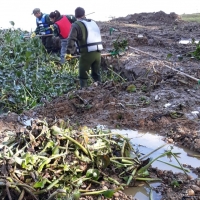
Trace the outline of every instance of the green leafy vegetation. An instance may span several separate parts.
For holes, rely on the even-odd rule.
[[[136,86],[132,84],[128,86],[126,90],[126,91],[130,93],[135,92],[136,92]]]
[[[180,186],[179,182],[177,180],[173,180],[171,183],[172,187],[175,188]]]
[[[113,43],[114,51],[119,53],[120,52],[124,52],[128,46],[128,41],[125,39],[123,39],[119,40],[119,39],[121,35],[119,35],[119,36]]]
[[[36,106],[52,99],[79,87],[77,83],[78,73],[78,59],[73,59],[61,66],[59,63],[59,57],[55,54],[48,54],[46,51],[39,38],[35,38],[31,39],[26,36],[28,33],[14,28],[4,30],[0,30],[0,102],[1,110],[20,113],[24,110],[32,109]],[[102,72],[102,81],[112,80],[116,82],[126,81],[110,67],[107,71]],[[124,48],[127,44],[122,45],[119,41],[114,45],[117,50]],[[89,83],[94,82],[90,78]],[[10,22],[14,27],[14,22]]]
[[[165,156],[173,156],[177,161],[179,166],[172,165],[176,168],[182,169],[187,176],[187,170],[183,168],[177,159],[175,154],[171,150],[167,151],[153,159],[148,157],[153,153],[164,146],[164,145],[145,155],[141,155],[139,152],[134,150],[129,139],[122,135],[117,133],[113,133],[109,130],[99,128],[91,129],[85,126],[76,129],[64,121],[58,126],[55,122],[53,126],[48,125],[46,121],[34,120],[31,127],[27,128],[24,132],[9,133],[10,136],[5,138],[2,144],[3,146],[0,152],[0,163],[1,171],[0,188],[2,192],[0,195],[2,199],[7,198],[8,194],[13,199],[18,199],[22,197],[26,199],[48,199],[46,200],[73,198],[78,200],[81,196],[102,195],[107,198],[111,198],[117,190],[122,190],[128,186],[134,185],[136,181],[144,181],[149,182],[162,180],[150,177],[149,169],[154,161]],[[113,189],[104,189],[104,184],[109,185],[114,184],[117,186]],[[175,181],[171,186],[178,187]],[[85,185],[88,189],[83,189],[82,185]],[[171,166],[173,166],[169,163],[165,163]]]
[[[101,75],[102,77],[102,81],[104,82],[108,81],[112,81],[116,83],[125,82],[126,82],[126,79],[123,78],[120,74],[120,73],[115,72],[112,65],[109,65],[111,66],[107,68],[107,70],[102,71]]]
[[[200,60],[200,41],[197,43],[196,44],[194,39],[192,42],[192,43],[196,45],[196,47],[195,51],[191,52],[191,55],[197,59]]]
[[[19,29],[15,30],[11,29],[5,30],[0,30],[0,87],[1,88],[0,95],[0,99],[1,107],[7,108],[8,110],[13,111],[19,113],[26,109],[30,109],[34,107],[41,102],[42,99],[48,100],[54,97],[59,96],[63,94],[76,87],[75,80],[78,74],[77,63],[78,63],[77,59],[73,59],[70,63],[66,63],[64,66],[60,66],[58,56],[56,55],[47,54],[39,38],[30,39],[26,39],[22,36],[26,34]]]

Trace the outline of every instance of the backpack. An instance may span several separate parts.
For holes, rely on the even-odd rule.
[[[66,15],[67,19],[71,22],[69,23],[75,23],[73,22],[77,21],[74,15]]]

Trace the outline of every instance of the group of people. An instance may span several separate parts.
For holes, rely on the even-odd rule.
[[[61,44],[60,56],[60,60],[61,64],[64,64],[66,60],[70,60],[73,56],[76,53],[80,54],[79,65],[79,76],[80,84],[81,88],[86,87],[87,83],[89,70],[91,69],[91,75],[94,81],[101,81],[100,74],[101,52],[103,48],[100,30],[96,22],[90,19],[86,19],[85,14],[85,10],[81,7],[77,7],[75,10],[75,15],[61,15],[57,9],[49,14],[45,14],[41,12],[39,8],[34,8],[33,13],[36,18],[36,22],[37,26],[36,30],[32,33],[31,37],[33,38],[37,35],[41,35],[41,39],[43,44],[48,52],[52,52],[53,44],[52,37],[53,35],[60,38]]]

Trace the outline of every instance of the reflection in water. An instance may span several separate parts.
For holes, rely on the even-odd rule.
[[[137,131],[129,130],[112,130],[113,133],[117,133],[125,135],[129,138],[131,138],[131,141],[133,145],[134,149],[143,154],[147,154],[164,144],[163,137],[155,134],[146,133],[142,133]],[[169,144],[150,155],[150,157],[154,158],[164,153],[164,152],[173,148],[172,151],[174,153],[178,153],[178,159],[181,164],[185,164],[190,165],[193,167],[199,167],[199,164],[200,158],[190,157],[186,154],[197,154],[195,151],[195,153],[185,148],[181,148],[172,144]],[[141,187],[137,187],[129,188],[125,190],[125,193],[132,195],[136,198],[140,199],[145,200],[149,199],[149,187],[147,186],[143,186]],[[183,171],[173,167],[165,164],[158,161],[155,161],[152,165],[152,167],[157,167],[158,169],[165,170],[172,170],[174,173],[179,172],[183,172]],[[177,162],[173,157],[166,156],[159,159],[159,160],[178,166],[180,165]],[[161,195],[156,193],[154,190],[153,193],[154,200],[159,200],[161,199]],[[197,178],[197,175],[191,172],[187,173],[190,174],[193,178]],[[159,183],[154,183],[150,185],[154,187],[155,187],[159,185]]]
[[[132,187],[125,189],[124,193],[125,192],[128,195],[132,195],[133,197],[138,199],[139,200],[149,200],[149,195],[150,191],[149,187],[144,185],[145,186],[136,187]],[[162,194],[157,193],[153,190],[152,194],[153,198],[153,200],[160,200],[162,196],[160,195]],[[159,183],[153,183],[151,184],[150,184],[152,188],[157,188],[155,187],[159,186]]]
[[[191,44],[192,43],[192,39],[187,39],[189,40],[184,39],[182,40],[181,41],[180,39],[179,44]],[[198,43],[200,41],[195,41],[195,43]]]
[[[136,37],[141,38],[143,38],[143,36],[144,35],[140,34]]]
[[[112,132],[114,132],[126,135],[129,139],[130,137],[132,142],[135,150],[138,149],[142,154],[146,154],[165,144],[164,140],[163,142],[163,137],[155,134],[146,133],[142,133],[137,131],[127,130],[112,130]],[[164,147],[160,149],[149,156],[156,158],[154,157],[156,157],[163,153],[167,150],[170,150],[171,146],[173,148],[172,152],[174,153],[178,153],[178,160],[183,164],[192,165],[192,167],[199,167],[199,163],[200,159],[198,158],[188,156],[187,154],[194,154],[199,155],[199,154],[183,147],[179,147],[173,144],[169,144]],[[153,167],[158,167],[159,169],[166,170],[171,170],[174,172],[182,172],[181,170],[177,169],[165,164],[161,163],[157,161],[153,163]],[[165,162],[169,162],[171,164],[178,165],[177,161],[172,157],[166,157],[168,156],[159,159]]]
[[[32,119],[24,120],[24,125],[27,126],[31,126],[33,119],[31,118]]]

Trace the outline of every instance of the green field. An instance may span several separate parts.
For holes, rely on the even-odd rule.
[[[180,15],[182,20],[190,22],[199,22],[200,24],[200,13],[196,13],[192,14],[184,14]]]

